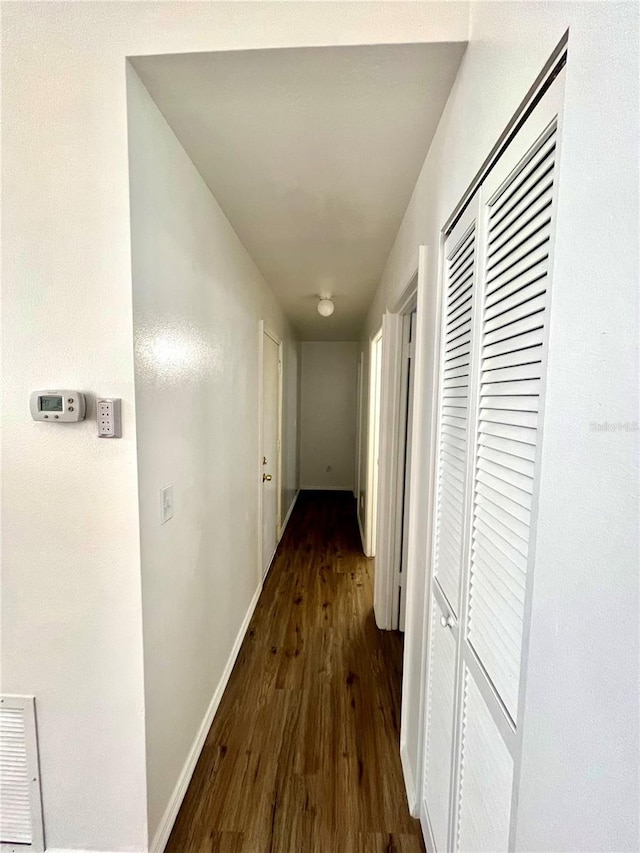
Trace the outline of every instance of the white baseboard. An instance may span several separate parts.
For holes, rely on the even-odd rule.
[[[300,489],[298,489],[295,494],[285,518],[281,526],[280,531],[280,539],[281,539],[285,531],[295,506],[300,493]]]
[[[419,817],[419,806],[415,784],[408,754],[406,749],[406,745],[401,741],[400,748],[401,761],[409,809],[411,816],[415,818]]]
[[[262,591],[261,584],[255,593],[236,637],[226,665],[201,724],[181,772],[173,792],[150,847],[150,853],[163,853],[183,800],[208,733],[226,687],[250,621]]]
[[[353,488],[351,485],[347,486],[338,486],[316,485],[301,485],[300,490],[311,491],[331,491],[352,492]]]

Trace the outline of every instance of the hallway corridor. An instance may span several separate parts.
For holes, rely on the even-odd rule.
[[[276,556],[166,849],[166,853],[417,853],[424,850],[418,821],[409,817],[399,757],[399,731],[402,646],[399,634],[378,631],[374,623],[372,562],[362,556],[353,497],[346,492],[302,492]]]

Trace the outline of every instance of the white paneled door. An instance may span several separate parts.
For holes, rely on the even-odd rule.
[[[262,335],[262,392],[261,455],[260,478],[262,493],[262,575],[266,575],[276,550],[279,532],[279,463],[280,387],[280,376],[281,366],[279,341],[265,330]]]
[[[516,826],[512,806],[517,800],[516,781],[527,635],[526,614],[534,562],[536,506],[543,407],[554,218],[558,179],[558,117],[562,96],[563,76],[560,72],[514,136],[447,237],[444,248],[436,479],[428,651],[425,678],[422,823],[435,851],[504,851],[512,848]]]

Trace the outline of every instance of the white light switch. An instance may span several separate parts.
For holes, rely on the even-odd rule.
[[[164,524],[174,516],[174,504],[173,485],[169,484],[160,490],[161,500],[161,524]]]

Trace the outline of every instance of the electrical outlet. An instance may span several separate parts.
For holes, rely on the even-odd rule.
[[[98,436],[105,438],[120,438],[122,434],[121,425],[121,400],[117,398],[99,398],[96,402],[96,414],[98,430]]]
[[[161,525],[165,523],[174,516],[174,504],[173,485],[169,484],[160,490],[161,502]]]

